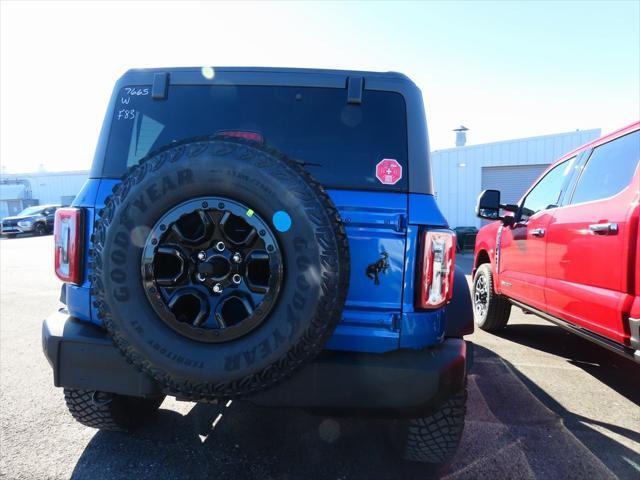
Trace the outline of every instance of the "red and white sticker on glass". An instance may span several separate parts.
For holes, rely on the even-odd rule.
[[[376,165],[376,177],[382,184],[389,185],[393,185],[397,183],[402,177],[402,167],[397,160],[393,159],[383,159]]]

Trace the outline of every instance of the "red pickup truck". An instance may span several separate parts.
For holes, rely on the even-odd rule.
[[[640,363],[640,219],[640,121],[568,153],[548,168],[516,205],[500,203],[500,191],[487,189],[479,195],[476,212],[479,217],[495,221],[481,228],[476,240],[473,274],[473,298],[476,324],[483,330],[496,331],[507,325],[512,304]]]

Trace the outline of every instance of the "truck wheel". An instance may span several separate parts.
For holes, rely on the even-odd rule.
[[[414,418],[405,421],[406,435],[406,442],[403,458],[410,461],[434,464],[443,464],[452,458],[456,451],[461,439],[465,420],[467,392],[466,387],[454,395],[438,410],[428,417]]]
[[[493,332],[504,328],[507,324],[510,316],[511,304],[505,297],[496,293],[493,287],[493,277],[490,264],[486,263],[479,266],[474,277],[473,287],[474,316],[476,325],[483,330]]]
[[[93,391],[69,389],[64,389],[65,400],[69,411],[76,421],[86,426],[102,430],[119,431],[126,431],[135,429],[146,423],[159,408],[165,396],[149,398],[134,397]]]
[[[116,186],[99,215],[93,238],[93,293],[98,314],[120,350],[130,363],[162,384],[167,393],[196,401],[238,397],[261,391],[288,377],[305,362],[314,358],[324,347],[341,318],[349,283],[349,257],[347,236],[337,210],[323,189],[299,163],[261,144],[228,137],[207,137],[173,144],[149,155]]]

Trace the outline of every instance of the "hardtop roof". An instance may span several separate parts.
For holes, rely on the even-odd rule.
[[[219,73],[231,72],[236,73],[267,73],[284,75],[289,74],[324,75],[337,75],[345,77],[350,76],[381,77],[399,79],[411,82],[411,80],[403,73],[391,71],[383,72],[355,70],[308,68],[274,67],[227,67],[223,66],[217,67],[209,66],[211,67],[159,67],[136,69],[129,69],[123,76],[140,72],[157,73],[166,72],[170,73],[175,72],[193,72],[200,73],[203,68],[212,68],[214,72]]]
[[[411,92],[419,92],[419,88],[406,75],[396,72],[377,72],[365,71],[298,68],[250,67],[169,67],[161,68],[130,69],[121,76],[117,83],[116,88],[121,88],[128,85],[139,85],[152,83],[157,74],[166,74],[169,85],[248,85],[345,88],[349,78],[362,79],[364,90],[383,90],[401,93],[406,97],[411,96]]]

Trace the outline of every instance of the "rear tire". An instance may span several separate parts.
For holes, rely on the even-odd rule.
[[[486,263],[479,266],[474,277],[473,284],[474,317],[476,325],[483,330],[493,332],[503,329],[507,324],[509,319],[511,308],[511,303],[503,296],[496,293],[493,286],[493,276],[490,264]]]
[[[115,431],[129,431],[144,425],[156,413],[165,397],[144,398],[84,390],[64,389],[65,400],[69,411],[76,421],[86,426],[102,430]]]
[[[445,463],[453,457],[459,445],[463,432],[466,410],[467,391],[466,387],[454,395],[439,409],[430,416],[405,420],[406,440],[403,458],[409,461],[440,465]]]

